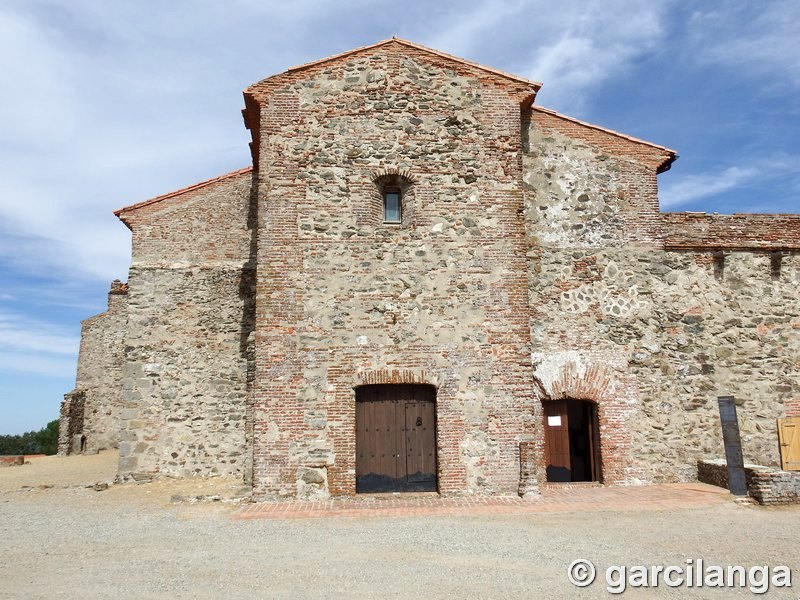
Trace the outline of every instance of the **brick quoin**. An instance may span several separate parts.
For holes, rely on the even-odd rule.
[[[677,159],[674,150],[554,112],[535,103],[540,84],[396,38],[295,67],[246,88],[242,116],[251,136],[252,165],[115,211],[133,235],[130,280],[111,289],[109,311],[84,322],[78,384],[62,406],[62,453],[120,446],[119,479],[234,474],[252,486],[255,500],[316,500],[356,494],[356,391],[360,386],[421,384],[435,387],[437,490],[444,496],[536,495],[547,479],[545,407],[558,399],[590,401],[597,409],[602,484],[623,485],[696,480],[698,460],[722,456],[715,396],[735,395],[748,426],[742,435],[746,460],[774,466],[778,461],[775,418],[800,414],[800,306],[800,215],[715,215],[660,212],[657,177]],[[402,223],[383,223],[383,193],[388,185],[402,190]],[[91,366],[103,357],[103,372]]]
[[[785,417],[800,417],[800,397],[796,397],[785,402]]]

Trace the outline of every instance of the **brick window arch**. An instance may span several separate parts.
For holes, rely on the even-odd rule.
[[[376,173],[373,177],[373,182],[375,186],[375,192],[372,204],[373,221],[377,224],[384,224],[410,226],[414,223],[415,202],[414,187],[415,182],[409,171],[395,168],[388,168]]]

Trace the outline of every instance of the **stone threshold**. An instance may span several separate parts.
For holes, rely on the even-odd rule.
[[[564,491],[584,489],[601,488],[606,487],[600,482],[545,482],[539,485],[542,490],[557,490]]]
[[[522,514],[542,512],[574,512],[688,509],[723,504],[731,498],[726,491],[711,485],[694,483],[690,484],[664,484],[641,486],[590,487],[577,485],[564,494],[564,489],[543,489],[540,495],[514,496],[454,496],[442,497],[435,493],[417,494],[379,494],[360,496],[337,497],[325,500],[287,500],[255,503],[244,506],[234,513],[232,519],[276,519],[354,517],[402,517],[432,515],[449,515],[468,516],[484,514]]]

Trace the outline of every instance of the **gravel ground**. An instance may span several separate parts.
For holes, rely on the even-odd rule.
[[[370,598],[391,597],[458,598],[606,598],[605,569],[610,565],[685,565],[688,558],[724,565],[787,565],[800,577],[800,507],[772,509],[726,504],[704,509],[637,512],[621,508],[619,512],[350,518],[232,521],[235,504],[170,504],[172,494],[230,493],[237,483],[224,479],[115,485],[102,492],[84,486],[113,478],[115,455],[36,459],[30,465],[0,469],[0,598]],[[747,588],[732,590],[668,588],[662,584],[656,589],[628,589],[625,598],[714,598],[754,596]],[[589,588],[577,589],[568,582],[566,568],[576,558],[590,559],[598,566],[598,580]],[[793,591],[773,589],[766,597],[800,598],[799,581]]]

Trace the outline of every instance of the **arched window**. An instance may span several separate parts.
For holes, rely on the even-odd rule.
[[[414,180],[408,170],[391,167],[376,173],[373,177],[376,192],[371,201],[371,222],[375,224],[380,223],[394,225],[413,226],[414,208]]]
[[[400,187],[386,187],[383,191],[383,195],[384,215],[383,219],[385,223],[402,223],[402,193]]]

